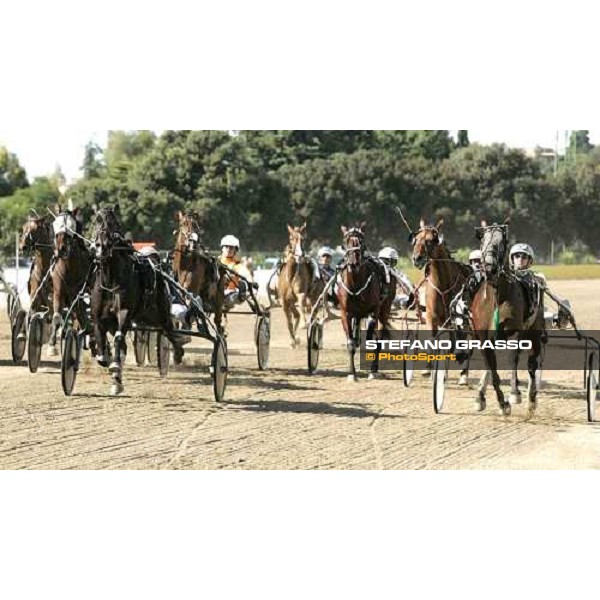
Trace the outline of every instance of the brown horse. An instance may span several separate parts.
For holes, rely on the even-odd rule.
[[[307,226],[305,222],[302,227],[292,227],[288,224],[289,242],[284,252],[284,261],[279,274],[277,293],[287,319],[292,349],[300,344],[300,340],[297,336],[298,327],[307,328],[307,316],[312,312],[312,307],[323,291],[325,284],[319,273],[318,267],[313,260],[306,255],[304,247]]]
[[[35,313],[49,307],[52,311],[52,284],[50,276],[46,280],[46,292],[38,291],[51,266],[53,253],[53,234],[52,225],[53,217],[49,215],[41,218],[33,209],[23,227],[20,245],[20,252],[34,254],[28,284],[28,293],[32,300],[31,309]]]
[[[529,385],[528,392],[528,414],[532,417],[537,407],[537,392],[536,373],[538,369],[544,335],[544,321],[543,292],[539,294],[540,299],[537,306],[530,306],[528,296],[522,284],[510,269],[508,259],[508,228],[507,224],[486,226],[477,229],[481,241],[482,261],[485,269],[483,282],[474,294],[471,304],[471,316],[474,330],[481,341],[501,339],[531,340],[528,362]],[[519,351],[514,351],[510,401],[506,402],[500,386],[496,356],[493,349],[483,349],[482,353],[489,372],[483,378],[476,403],[477,411],[485,410],[487,381],[490,375],[496,393],[501,415],[511,415],[511,402],[520,403],[521,399],[517,374]]]
[[[346,253],[345,261],[339,272],[336,294],[341,313],[341,319],[347,341],[348,363],[348,381],[356,382],[356,372],[354,362],[355,352],[360,343],[361,319],[370,318],[367,330],[367,339],[381,339],[388,334],[390,327],[389,323],[392,306],[396,293],[396,279],[390,276],[390,283],[386,282],[383,267],[377,260],[366,256],[365,233],[366,222],[351,228],[342,227],[344,248]],[[369,379],[375,379],[378,371],[378,360],[372,363]]]
[[[62,323],[63,310],[71,305],[84,285],[89,274],[91,262],[91,251],[78,231],[78,225],[75,218],[77,211],[66,211],[60,213],[54,220],[53,224],[54,234],[54,249],[55,265],[52,273],[53,295],[53,313],[48,352],[48,356],[56,356],[58,352],[56,347],[58,331]]]
[[[426,297],[426,317],[427,329],[435,336],[451,317],[450,307],[453,300],[461,291],[466,280],[472,272],[469,266],[460,263],[453,259],[445,244],[441,230],[444,220],[439,220],[436,226],[426,226],[425,221],[421,220],[419,230],[411,235],[411,241],[413,245],[413,265],[419,269],[424,269],[424,278],[419,287],[424,286]],[[466,368],[461,374],[459,385],[467,385],[467,373]],[[424,375],[429,375],[431,371],[425,370]]]
[[[208,254],[201,242],[201,231],[198,214],[190,212],[183,213],[180,211],[176,213],[177,226],[173,263],[174,277],[183,288],[201,299],[206,312],[213,312],[216,326],[222,332],[222,323],[224,296],[224,273],[216,259]]]

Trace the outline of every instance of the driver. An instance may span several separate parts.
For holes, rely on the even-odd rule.
[[[406,275],[401,271],[397,269],[399,257],[398,253],[394,247],[385,247],[379,252],[378,257],[386,266],[389,270],[391,274],[396,280],[400,288],[401,293],[397,295],[397,300],[403,308],[409,307],[414,299],[414,287]]]
[[[221,248],[222,252],[219,259],[222,264],[241,276],[239,278],[229,272],[226,279],[225,296],[225,305],[227,309],[231,309],[236,304],[240,304],[244,302],[248,293],[247,284],[242,277],[248,281],[253,282],[252,276],[238,255],[240,248],[240,242],[234,235],[226,235],[221,241]]]

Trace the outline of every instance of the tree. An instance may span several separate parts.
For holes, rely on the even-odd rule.
[[[4,147],[0,147],[0,197],[12,195],[16,190],[28,187],[28,182],[25,169],[20,164],[16,155],[10,152]]]
[[[572,130],[570,138],[570,145],[569,150],[572,156],[575,156],[577,154],[585,154],[589,153],[593,146],[590,142],[589,137],[589,130]]]
[[[468,130],[458,130],[457,141],[457,147],[460,148],[468,147],[470,144],[468,133]]]
[[[87,143],[85,148],[84,161],[81,168],[85,179],[99,178],[103,175],[104,165],[102,161],[103,152],[101,147],[94,142],[91,141]]]

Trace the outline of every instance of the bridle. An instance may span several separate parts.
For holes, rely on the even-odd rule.
[[[199,249],[206,252],[206,250],[200,241],[201,237],[202,231],[194,216],[188,213],[181,220],[179,228],[176,232],[178,236],[177,243],[177,247],[175,251],[184,254],[191,254],[196,253]]]
[[[346,256],[346,263],[350,266],[356,266],[361,265],[362,257],[366,249],[364,238],[364,233],[359,227],[353,227],[346,232],[344,236],[344,248]]]
[[[479,227],[475,229],[477,238],[481,240],[481,250],[482,256],[481,263],[483,268],[481,269],[486,279],[495,279],[501,274],[506,271],[506,261],[508,245],[508,225],[502,225],[494,224],[490,226]],[[498,243],[496,233],[501,233],[501,238]]]
[[[438,259],[433,257],[434,248],[443,245],[443,235],[441,235],[438,228],[433,226],[424,226],[417,231],[412,233],[409,237],[409,242],[413,247],[413,263],[415,267],[420,268],[433,261],[454,260],[452,259]],[[416,249],[418,241],[419,243],[420,241],[424,249],[424,258],[421,252],[418,256],[415,256]],[[434,236],[430,239],[422,239],[430,231]]]

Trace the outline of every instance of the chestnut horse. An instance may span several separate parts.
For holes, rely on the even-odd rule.
[[[356,382],[356,372],[354,362],[356,350],[360,343],[361,319],[370,318],[367,330],[367,339],[381,339],[388,334],[390,327],[389,323],[392,306],[396,293],[396,279],[391,275],[389,285],[385,280],[385,273],[381,264],[375,259],[366,256],[365,231],[365,222],[351,228],[342,227],[345,261],[339,270],[336,293],[341,313],[341,319],[347,341],[348,365],[348,381]],[[372,362],[369,379],[375,379],[378,371],[378,360]]]
[[[297,333],[298,327],[307,328],[307,316],[311,313],[313,305],[319,297],[325,286],[319,272],[318,267],[312,259],[306,255],[304,245],[306,237],[306,222],[300,227],[292,227],[288,225],[289,240],[288,245],[284,251],[284,261],[279,274],[277,293],[286,317],[291,340],[291,347],[295,348],[301,343]]]
[[[426,226],[425,221],[421,220],[419,230],[411,235],[410,241],[413,245],[413,263],[416,268],[424,270],[424,278],[421,285],[425,286],[426,302],[426,317],[427,329],[435,336],[451,317],[450,308],[452,301],[461,291],[466,280],[472,272],[471,268],[453,259],[445,244],[441,230],[444,220],[439,220],[436,226]],[[467,385],[467,370],[463,369],[458,385]],[[429,375],[430,371],[426,370],[423,375]]]
[[[55,265],[52,273],[53,295],[53,314],[48,351],[49,356],[57,356],[57,335],[63,319],[62,311],[71,305],[86,282],[92,262],[91,250],[77,230],[76,211],[66,211],[61,213],[53,220]]]
[[[52,311],[52,292],[51,277],[47,278],[45,285],[47,293],[42,290],[38,291],[51,266],[53,253],[53,237],[52,222],[54,218],[50,215],[41,218],[36,211],[31,210],[27,221],[23,226],[20,247],[21,252],[33,254],[33,258],[28,285],[29,296],[32,300],[31,311],[38,312],[49,306]]]
[[[202,232],[199,223],[199,217],[197,213],[179,211],[175,216],[178,224],[173,261],[173,269],[174,277],[182,287],[194,295],[200,297],[205,311],[214,313],[214,320],[218,330],[222,332],[222,321],[224,297],[224,285],[223,270],[219,268],[219,262],[207,252],[201,241]]]
[[[495,224],[491,226],[484,225],[476,231],[481,241],[482,263],[484,270],[484,280],[474,294],[471,304],[471,317],[474,330],[481,341],[499,339],[509,339],[530,340],[532,344],[528,360],[529,387],[528,392],[528,415],[532,417],[537,407],[537,393],[536,372],[540,366],[540,358],[544,336],[544,318],[543,293],[539,294],[540,300],[537,306],[529,306],[529,300],[522,284],[509,267],[508,226]],[[485,374],[476,402],[476,410],[483,411],[486,406],[486,396],[487,380],[491,373],[492,384],[495,390],[501,415],[507,416],[511,414],[511,402],[520,403],[521,399],[517,374],[519,351],[514,352],[512,356],[513,362],[510,402],[506,402],[500,386],[496,356],[493,349],[482,350],[486,366],[490,373]]]

